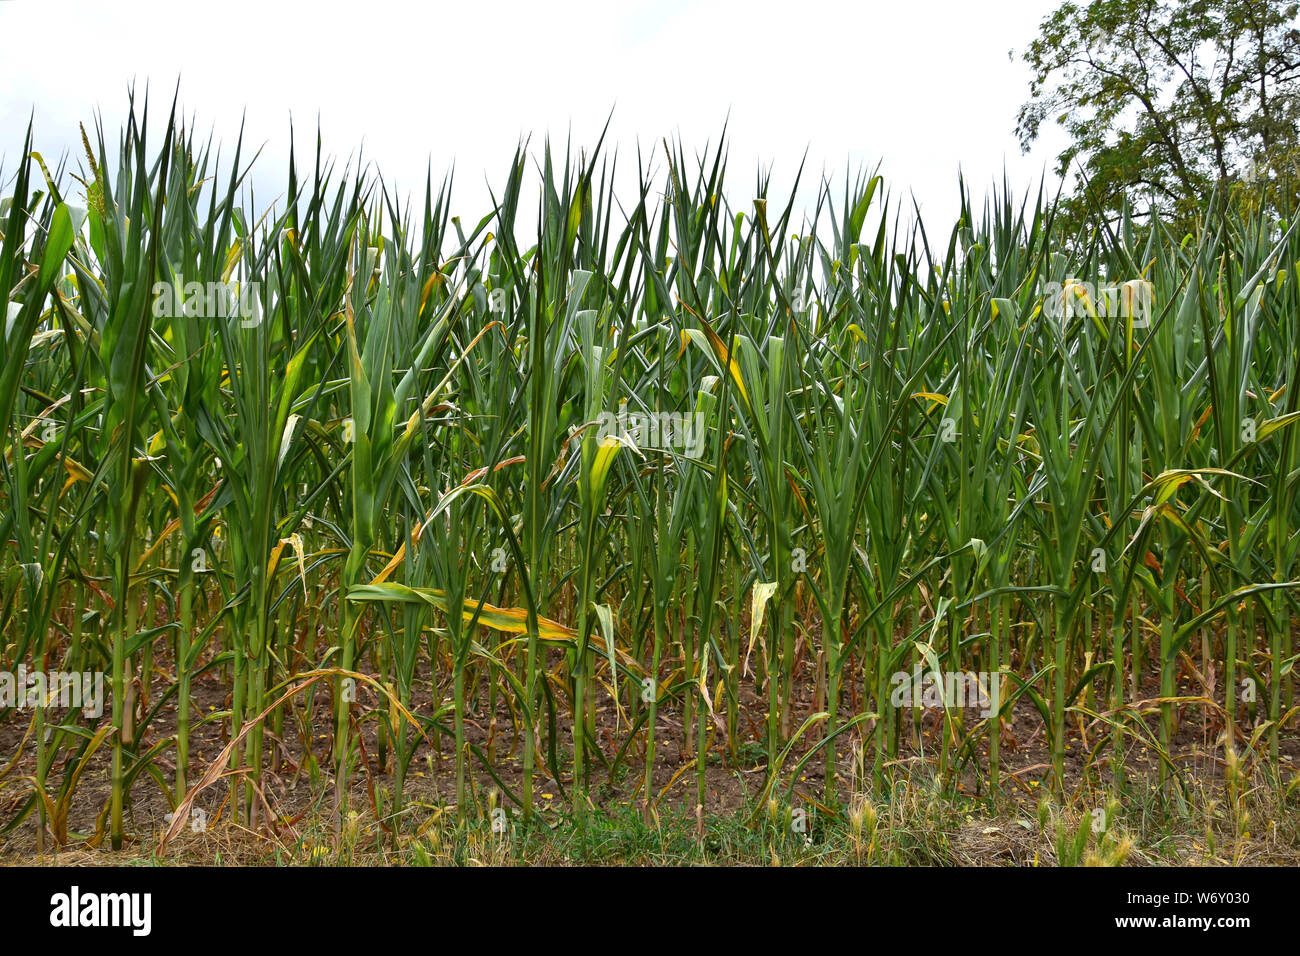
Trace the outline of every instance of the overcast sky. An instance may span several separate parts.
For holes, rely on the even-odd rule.
[[[255,180],[259,190],[283,187],[290,117],[305,144],[319,121],[327,151],[345,160],[359,148],[400,192],[422,190],[426,164],[438,175],[456,165],[455,211],[476,220],[486,209],[485,175],[499,185],[521,135],[592,145],[612,108],[611,137],[627,170],[635,168],[637,145],[656,150],[664,137],[679,136],[691,152],[715,142],[729,116],[729,193],[751,192],[758,165],[770,166],[779,197],[806,151],[812,176],[879,164],[894,198],[915,194],[928,222],[945,222],[956,213],[958,168],[979,192],[1006,170],[1013,184],[1028,190],[1050,169],[1061,141],[1053,137],[1023,157],[1013,135],[1015,114],[1027,91],[1028,74],[1018,58],[1055,0],[863,2],[549,2],[401,3],[384,0],[360,2],[64,2],[60,0],[0,0],[0,153],[8,180],[30,115],[34,110],[37,146],[52,163],[64,150],[80,153],[77,125],[100,110],[114,139],[132,82],[163,108],[179,80],[182,107],[198,128],[228,143],[246,111],[248,140],[265,147]]]

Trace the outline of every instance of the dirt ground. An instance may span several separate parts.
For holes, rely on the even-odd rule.
[[[293,834],[303,821],[330,814],[335,794],[329,768],[334,718],[328,684],[321,682],[311,700],[294,698],[280,737],[268,733],[263,792],[278,832]],[[765,785],[765,701],[757,695],[752,677],[742,682],[736,741],[727,748],[724,728],[710,727],[704,814],[724,816],[752,806]],[[472,798],[482,809],[491,801],[509,807],[511,798],[493,792],[522,792],[522,738],[516,734],[507,696],[479,684],[467,693],[466,737],[469,744]],[[629,730],[628,717],[603,693],[595,715],[601,759],[593,760],[589,798],[599,811],[643,806],[643,733],[618,757]],[[1051,759],[1041,715],[1024,696],[1001,734],[1005,813],[1033,816],[1045,786]],[[655,806],[688,819],[696,814],[695,725],[684,727],[683,706],[668,700],[660,706],[656,730]],[[349,804],[380,812],[391,804],[394,756],[380,742],[381,700],[367,685],[359,686],[357,712],[367,764],[352,774]],[[1171,758],[1192,787],[1213,791],[1223,776],[1222,748],[1215,745],[1223,729],[1196,705],[1182,705]],[[109,793],[110,748],[102,747],[91,758],[76,788],[67,817],[71,848],[102,849]],[[403,802],[429,808],[455,803],[455,779],[451,737],[432,731],[419,743],[409,765]],[[229,720],[198,721],[230,707],[228,681],[212,671],[194,680],[190,780],[196,782],[229,741]],[[25,740],[21,756],[0,779],[0,826],[6,825],[31,799],[35,752],[27,713],[16,712],[0,726],[0,754],[8,763]],[[1066,761],[1066,796],[1107,786],[1111,774],[1105,728],[1071,721]],[[890,774],[923,770],[934,776],[940,753],[941,714],[936,710],[901,712],[899,757],[886,768]],[[127,826],[134,847],[143,851],[165,831],[172,806],[157,779],[142,772],[131,789]],[[571,787],[569,714],[556,714],[559,780],[545,767],[546,755],[539,753],[535,792],[543,819],[562,816]],[[856,729],[838,739],[841,789],[852,792],[870,787],[871,746]],[[792,783],[796,800],[825,812],[823,754],[814,754]],[[0,839],[0,856],[15,862],[37,852],[37,815],[33,813]],[[972,800],[986,795],[987,741],[981,741],[958,781],[954,796]],[[231,818],[229,777],[200,792],[195,801],[212,828]],[[1130,735],[1124,767],[1130,778],[1157,787],[1158,757]],[[805,657],[796,668],[793,729],[814,711],[815,669]],[[175,701],[166,703],[138,741],[141,753],[175,733]],[[145,713],[171,684],[170,663],[160,651],[147,695],[138,695],[137,713]],[[807,748],[822,739],[816,726],[792,748],[782,767],[782,788]],[[434,713],[434,693],[425,664],[412,711],[422,718]],[[1289,734],[1282,744],[1282,762],[1290,779],[1300,763],[1300,740]],[[164,782],[174,779],[174,747],[165,747],[154,762]],[[1145,699],[1158,697],[1158,675],[1150,672],[1140,692]],[[55,787],[68,768],[65,757],[48,776]],[[984,841],[993,859],[1001,855],[997,838]],[[1196,695],[1188,675],[1179,693]],[[559,674],[559,657],[548,662],[551,674]],[[440,699],[450,698],[450,687],[438,687]],[[1157,720],[1149,716],[1146,722],[1154,738]],[[479,755],[487,756],[494,769],[489,773]],[[1241,726],[1238,734],[1248,740],[1250,727]]]

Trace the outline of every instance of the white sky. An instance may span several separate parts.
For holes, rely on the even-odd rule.
[[[164,112],[178,80],[184,113],[229,148],[246,109],[248,142],[265,147],[254,181],[260,194],[284,187],[290,116],[306,159],[319,120],[327,152],[345,160],[364,144],[364,154],[399,192],[421,193],[427,164],[437,179],[455,163],[454,211],[470,221],[489,211],[484,176],[500,188],[520,136],[592,146],[612,107],[611,138],[625,173],[635,169],[637,142],[661,159],[663,137],[681,137],[689,155],[715,143],[729,113],[729,192],[734,202],[752,194],[759,163],[772,167],[774,196],[782,198],[806,148],[809,161],[801,196],[811,203],[816,176],[878,163],[895,200],[915,192],[931,233],[946,236],[956,212],[959,167],[978,194],[1004,170],[1019,190],[1035,187],[1062,144],[1057,133],[1022,158],[1013,134],[1016,110],[1027,94],[1028,74],[1018,57],[1057,0],[858,2],[577,2],[402,3],[385,0],[298,3],[0,0],[0,154],[6,181],[12,173],[30,113],[35,113],[36,146],[51,164],[66,150],[80,157],[78,124],[102,110],[111,150],[133,80],[140,94],[149,85],[153,111]],[[619,194],[632,199],[630,174]]]

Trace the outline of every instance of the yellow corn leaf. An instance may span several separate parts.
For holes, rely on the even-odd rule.
[[[1262,442],[1273,433],[1290,424],[1300,419],[1300,412],[1295,412],[1262,422],[1259,426],[1257,433],[1257,441]]]
[[[592,466],[590,478],[593,498],[598,499],[604,487],[615,456],[625,441],[617,436],[609,436],[600,440],[598,444]]]
[[[752,411],[752,407],[739,365],[729,352],[726,345],[703,317],[696,314],[692,309],[679,299],[678,304],[698,320],[704,333],[706,342],[721,365],[728,370],[747,409]],[[682,352],[688,337],[699,344],[694,334],[696,330],[682,329]]]
[[[173,518],[164,528],[153,543],[139,558],[134,572],[138,574],[152,556],[159,550],[168,537],[180,527],[180,518]],[[214,487],[195,504],[195,513],[199,514],[206,508],[218,491],[219,485]],[[89,480],[90,477],[88,473],[83,480]]]
[[[222,275],[222,282],[229,282],[230,278],[239,262],[243,249],[243,244],[242,240],[236,240],[229,249],[223,266]]]
[[[926,392],[921,392],[913,393],[912,398],[924,398],[939,404],[946,405],[948,401],[948,397],[940,393]]]
[[[1158,506],[1170,500],[1181,486],[1194,480],[1216,497],[1223,498],[1206,483],[1203,476],[1214,475],[1245,479],[1240,475],[1225,469],[1215,468],[1204,468],[1202,469],[1176,469],[1163,472],[1146,485],[1143,492],[1154,494],[1153,505]]]
[[[357,601],[395,601],[401,603],[426,603],[448,613],[449,603],[443,591],[427,588],[414,588],[390,582],[381,584],[357,585],[349,590],[347,599]],[[518,607],[502,608],[484,603],[480,611],[477,600],[464,599],[461,616],[467,622],[473,619],[477,610],[479,624],[500,632],[518,634],[527,634],[527,609]],[[538,616],[538,635],[540,639],[553,642],[567,642],[576,639],[576,631],[558,622]]]
[[[777,582],[755,582],[751,591],[751,617],[750,638],[745,661],[744,673],[748,674],[749,659],[763,622],[766,604],[777,588]]]

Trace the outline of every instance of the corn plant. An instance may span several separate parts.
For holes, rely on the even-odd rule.
[[[61,709],[50,695],[3,705],[25,743],[0,769],[8,832],[30,824],[41,841],[125,844],[131,804],[152,788],[174,813],[221,786],[240,824],[280,827],[287,775],[334,794],[340,832],[352,800],[369,800],[395,844],[409,838],[418,762],[451,746],[450,790],[459,822],[508,804],[536,824],[538,786],[570,803],[576,825],[614,787],[652,818],[661,800],[689,799],[703,821],[716,773],[756,773],[763,804],[795,792],[837,815],[852,765],[862,786],[886,799],[900,761],[930,763],[942,788],[1002,797],[1013,773],[1005,749],[1019,720],[1042,721],[1044,778],[1062,797],[1107,775],[1117,795],[1148,782],[1131,754],[1146,747],[1163,798],[1179,800],[1191,766],[1181,730],[1192,717],[1213,730],[1202,751],[1280,784],[1293,737],[1300,399],[1295,265],[1300,241],[1286,216],[1212,196],[1194,233],[1174,236],[1158,215],[1104,220],[1067,234],[1046,195],[995,188],[980,206],[960,181],[961,219],[939,232],[901,206],[874,172],[774,193],[767,171],[743,189],[729,176],[724,143],[691,158],[680,142],[639,157],[635,193],[618,195],[612,153],[520,145],[488,207],[462,220],[449,176],[408,204],[375,169],[332,164],[318,137],[310,163],[292,149],[282,198],[259,204],[242,139],[228,153],[135,104],[114,152],[98,126],[79,157],[49,165],[29,135],[0,199],[0,289],[5,305],[0,390],[0,668],[107,673],[109,708],[100,716]],[[987,707],[949,699],[948,682],[977,671]],[[102,767],[112,783],[103,805],[83,808],[86,775]],[[224,743],[200,762],[196,738]]]

